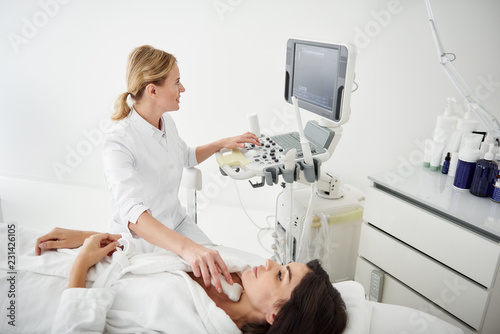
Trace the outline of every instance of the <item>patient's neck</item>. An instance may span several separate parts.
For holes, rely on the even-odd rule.
[[[258,323],[266,321],[265,316],[252,307],[247,295],[244,290],[239,301],[235,302],[231,301],[225,293],[223,292],[219,294],[213,286],[209,290],[205,286],[202,277],[195,277],[193,273],[189,273],[190,277],[206,290],[207,294],[215,303],[218,307],[225,311],[225,312],[239,328],[248,323]],[[232,276],[234,283],[242,284],[241,278],[234,272]]]

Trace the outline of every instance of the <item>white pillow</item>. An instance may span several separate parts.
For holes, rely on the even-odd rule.
[[[359,283],[355,281],[343,281],[345,282],[334,283],[333,285],[340,293],[346,305],[348,316],[348,322],[346,330],[343,332],[346,334],[364,334],[368,333],[368,328],[370,315],[366,307],[365,292],[363,286]]]
[[[410,334],[463,334],[462,330],[434,316],[412,308],[390,304],[378,303],[367,301],[367,305],[371,306],[372,312],[370,327],[370,334],[389,334],[393,333],[397,334],[401,333]]]
[[[340,293],[346,305],[348,316],[348,324],[344,334],[398,334],[402,333],[409,334],[463,334],[462,330],[434,316],[412,308],[396,305],[373,302],[365,300],[365,292],[363,287],[360,283],[353,281],[346,281],[332,284]]]

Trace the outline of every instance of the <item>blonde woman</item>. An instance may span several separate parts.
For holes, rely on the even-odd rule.
[[[222,273],[228,282],[232,283],[231,277],[224,262],[216,251],[206,248],[202,244],[213,244],[199,227],[188,219],[185,211],[178,198],[178,194],[183,168],[187,166],[195,166],[223,148],[231,149],[244,146],[245,142],[259,145],[258,137],[248,132],[242,135],[224,139],[194,148],[188,147],[178,134],[174,121],[168,112],[178,110],[181,96],[185,89],[180,80],[180,71],[174,56],[166,52],[146,45],[134,49],[130,55],[127,70],[127,91],[119,96],[115,104],[115,112],[111,118],[117,122],[115,129],[108,134],[103,143],[103,155],[104,169],[107,186],[111,194],[112,208],[112,218],[108,226],[108,233],[130,233],[135,237],[143,238],[151,244],[176,253],[190,264],[196,277],[202,277],[207,288],[211,287],[210,276],[214,276],[215,286],[218,292],[222,292],[218,272]],[[132,107],[126,102],[129,96],[133,102]]]

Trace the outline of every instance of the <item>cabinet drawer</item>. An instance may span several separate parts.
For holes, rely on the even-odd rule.
[[[490,288],[495,280],[500,252],[499,244],[475,234],[470,231],[447,220],[409,203],[375,188],[368,188],[365,208],[364,219],[373,225],[378,227],[389,234],[450,267],[486,287]]]
[[[399,305],[409,307],[426,313],[441,319],[462,329],[465,334],[477,334],[480,333],[461,321],[456,317],[438,307],[427,299],[418,294],[391,276],[387,272],[384,277],[382,300],[383,303]],[[362,284],[366,292],[369,292],[371,273],[373,269],[380,269],[359,256],[356,266],[356,273],[355,280]],[[418,319],[413,314],[409,320],[409,327],[415,330],[412,332],[423,332],[428,328],[421,328],[426,327],[422,320],[431,321],[434,319],[425,317],[422,319]]]
[[[482,324],[489,300],[489,291],[464,277],[390,236],[365,223],[362,225],[359,253],[360,255],[431,301],[476,329],[480,329]]]

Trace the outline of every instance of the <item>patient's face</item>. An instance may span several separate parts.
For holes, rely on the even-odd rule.
[[[254,267],[253,270],[245,271],[242,275],[242,281],[245,291],[254,307],[265,310],[273,305],[277,300],[282,299],[288,300],[294,288],[299,284],[302,279],[310,270],[306,264],[298,263],[292,263],[282,266],[271,260],[267,260],[265,266]]]

